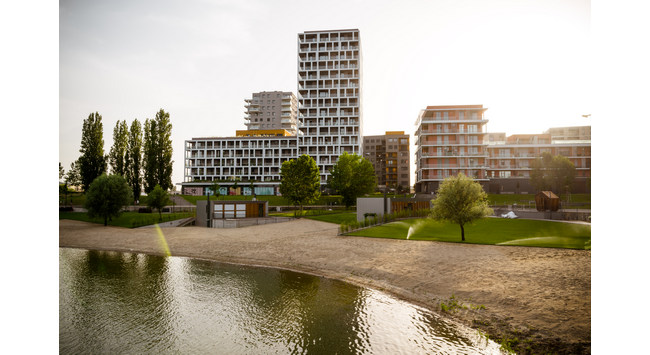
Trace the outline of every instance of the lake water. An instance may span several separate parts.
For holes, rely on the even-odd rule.
[[[139,254],[59,248],[59,349],[61,354],[146,354],[336,354],[498,354],[496,343],[486,341],[472,331],[463,330],[443,320],[427,310],[389,296],[379,291],[359,287],[340,281],[283,270],[233,265],[180,257],[162,257]]]

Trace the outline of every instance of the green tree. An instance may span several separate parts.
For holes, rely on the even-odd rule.
[[[86,191],[94,180],[99,176],[106,172],[106,158],[104,155],[104,148],[102,116],[96,112],[89,115],[87,119],[83,121],[81,146],[80,151],[81,155],[78,160],[79,169],[81,180],[82,188]]]
[[[64,177],[65,173],[64,169],[60,161],[59,163],[59,179],[62,179]]]
[[[66,175],[66,181],[65,179],[66,184],[70,187],[76,187],[80,185],[81,185],[81,178],[78,161],[76,162],[72,162],[68,171]]]
[[[170,114],[161,109],[156,114],[156,118],[152,120],[149,119],[145,120],[143,165],[144,169],[144,186],[147,193],[153,189],[155,185],[159,185],[166,191],[172,188],[171,176],[173,163],[172,158],[173,151],[171,137],[171,132],[172,126],[170,122]]]
[[[147,201],[147,206],[153,209],[157,209],[159,213],[159,221],[162,221],[162,216],[161,212],[162,208],[171,203],[169,195],[160,185],[156,185],[152,191],[148,194]]]
[[[553,190],[558,193],[562,192],[566,189],[570,189],[575,178],[575,168],[572,162],[567,158],[560,155],[554,156],[548,152],[544,152],[541,157],[531,162],[530,184],[538,191]]]
[[[458,224],[461,230],[461,240],[465,242],[464,226],[473,221],[484,217],[493,214],[493,210],[488,207],[488,199],[487,195],[479,183],[461,173],[459,175],[446,178],[441,184],[437,192],[437,196],[433,201],[433,206],[431,214],[434,219],[444,221],[448,221]]]
[[[118,120],[114,128],[113,135],[113,145],[109,152],[109,163],[111,167],[112,174],[123,175],[121,176],[126,177],[126,172],[128,168],[127,152],[128,146],[128,138],[129,134],[128,127],[126,120],[120,121]]]
[[[128,136],[126,159],[127,160],[126,179],[131,188],[133,193],[134,201],[139,201],[142,188],[142,151],[143,147],[142,128],[140,123],[136,118],[131,124]]]
[[[210,189],[213,195],[218,199],[220,195],[220,191],[221,187],[218,181],[214,180],[212,184],[210,185]]]
[[[376,186],[376,178],[373,167],[370,161],[356,154],[350,155],[345,151],[337,160],[331,171],[330,179],[328,181],[328,186],[332,189],[336,191],[342,196],[342,200],[346,207],[350,207],[356,203],[356,198],[372,192]]]
[[[88,211],[88,215],[92,218],[97,217],[103,217],[105,227],[110,218],[119,216],[122,208],[130,203],[132,199],[132,193],[125,179],[120,175],[110,175],[102,174],[91,183],[86,193],[86,198],[84,206]]]
[[[304,154],[297,159],[293,159],[282,163],[280,174],[281,180],[279,190],[283,197],[295,206],[300,206],[300,214],[302,217],[303,205],[315,202],[320,196],[320,178],[318,168],[313,158]]]

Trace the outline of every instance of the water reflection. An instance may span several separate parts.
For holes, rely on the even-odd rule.
[[[473,340],[461,336],[457,330],[425,310],[387,296],[379,292],[361,288],[339,281],[281,270],[221,264],[208,261],[174,257],[160,257],[141,254],[78,250],[61,248],[59,252],[60,353],[226,353],[230,354],[309,353],[358,354],[363,353],[491,353],[496,349],[472,345]]]

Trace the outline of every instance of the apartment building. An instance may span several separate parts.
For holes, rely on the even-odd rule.
[[[416,172],[415,193],[434,193],[445,178],[462,173],[477,180],[484,186],[489,181],[487,172],[488,164],[487,160],[488,156],[487,148],[488,144],[486,126],[488,120],[484,118],[484,114],[487,109],[480,105],[453,105],[449,106],[428,106],[421,111],[416,121],[415,143],[416,147]]]
[[[249,130],[271,130],[282,129],[287,131],[292,135],[296,135],[298,123],[297,117],[298,111],[298,104],[296,96],[291,92],[271,91],[273,92],[263,92],[253,93],[251,98],[245,100],[246,104],[245,124]]]
[[[287,130],[268,130],[265,134],[259,131],[256,136],[245,135],[244,131],[239,131],[243,136],[233,137],[216,137],[194,138],[185,141],[185,180],[182,193],[190,195],[205,195],[205,189],[214,181],[219,181],[221,186],[234,186],[236,181],[241,188],[243,194],[276,195],[280,180],[280,169],[283,162],[298,157],[298,144],[297,137],[292,135]],[[255,182],[254,191],[250,191],[249,185],[251,181]]]
[[[322,185],[326,184],[331,170],[339,155],[345,152],[362,155],[361,137],[362,133],[362,62],[359,29],[350,30],[308,31],[298,34],[298,73],[299,131],[299,140],[300,154],[307,154],[313,157],[319,167]]]
[[[406,191],[410,191],[410,160],[409,135],[402,131],[388,131],[383,135],[363,136],[363,147],[364,157],[368,159],[373,165],[377,180],[377,184],[394,188],[401,187]]]
[[[560,127],[552,128],[541,134],[516,134],[506,137],[504,133],[488,133],[488,176],[490,180],[487,191],[493,193],[535,193],[534,189],[529,182],[532,161],[540,157],[545,152],[555,155],[561,155],[567,157],[574,165],[576,169],[576,177],[572,191],[579,193],[590,192],[589,180],[591,176],[591,152],[590,126],[580,127]]]

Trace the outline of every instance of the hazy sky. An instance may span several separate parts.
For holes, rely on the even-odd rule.
[[[161,107],[170,113],[174,154],[173,184],[183,182],[183,146],[186,139],[209,136],[233,136],[236,129],[244,129],[244,100],[254,92],[279,90],[297,92],[297,34],[305,31],[356,28],[360,30],[363,65],[363,130],[365,135],[380,134],[388,130],[402,130],[413,135],[418,112],[428,105],[483,104],[487,108],[488,132],[540,133],[550,127],[592,124],[580,115],[591,113],[590,91],[592,84],[588,77],[591,2],[584,0],[555,0],[343,1],[215,1],[201,0],[179,1],[81,1],[61,0],[59,8],[59,159],[67,170],[71,162],[78,158],[82,123],[92,111],[103,115],[105,152],[111,148],[113,129],[117,121],[152,118]]]

